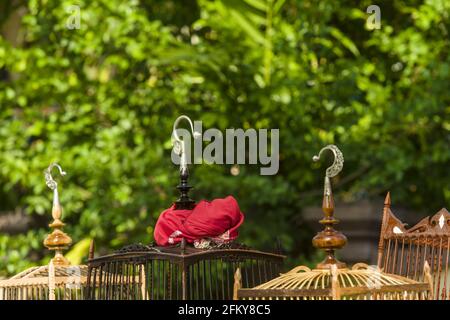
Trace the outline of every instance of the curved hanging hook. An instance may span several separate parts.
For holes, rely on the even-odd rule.
[[[190,118],[185,115],[180,115],[175,121],[173,127],[173,137],[174,137],[176,141],[180,142],[182,141],[179,137],[176,131],[177,128],[180,121],[184,119],[188,121],[190,125],[194,138],[196,138],[200,137],[201,134],[199,132],[195,131],[194,132],[193,124]]]
[[[60,165],[56,163],[52,163],[44,172],[44,173],[46,184],[52,191],[53,189],[53,205],[52,214],[55,219],[57,218],[59,219],[61,215],[61,207],[59,201],[59,196],[57,187],[57,183],[53,178],[51,174],[51,170],[55,167],[58,168],[59,172],[62,176],[66,175],[66,172],[62,170],[61,166]]]
[[[326,177],[331,178],[337,175],[342,171],[344,160],[343,154],[342,153],[337,146],[333,145],[328,145],[326,146],[320,150],[319,154],[314,156],[312,160],[316,162],[320,160],[320,156],[324,150],[329,150],[333,152],[334,157],[334,161],[332,165],[326,169]]]
[[[184,173],[185,172],[187,172],[187,161],[185,153],[185,141],[181,140],[177,133],[177,127],[181,120],[186,120],[189,122],[194,139],[198,139],[201,135],[202,134],[194,130],[193,124],[190,118],[185,115],[180,115],[175,121],[173,127],[172,137],[173,147],[174,152],[180,156],[180,171]]]
[[[53,178],[51,174],[51,170],[55,167],[57,167],[62,177],[66,175],[66,172],[62,170],[61,166],[60,165],[56,163],[52,163],[44,172],[44,173],[46,184],[50,189],[55,190],[56,190],[57,186],[57,183]]]

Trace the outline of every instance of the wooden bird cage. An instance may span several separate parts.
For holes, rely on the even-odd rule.
[[[243,280],[246,285],[253,286],[269,280],[278,275],[285,257],[277,253],[271,253],[254,250],[241,244],[234,243],[224,244],[206,249],[200,249],[187,245],[183,242],[179,245],[166,247],[139,245],[128,246],[113,254],[89,260],[86,298],[94,300],[165,300],[176,299],[180,300],[193,299],[231,299],[233,295],[233,276],[236,269],[241,268],[243,275]]]
[[[72,240],[66,233],[62,231],[64,224],[61,219],[62,215],[62,208],[59,202],[57,183],[53,179],[50,172],[54,167],[58,168],[62,176],[66,174],[57,163],[52,163],[45,172],[45,178],[47,186],[54,191],[52,213],[53,221],[49,226],[54,230],[44,239],[44,245],[50,250],[55,251],[55,255],[48,265],[30,268],[16,275],[9,279],[0,281],[0,300],[63,300],[84,299],[85,288],[87,277],[87,265],[72,266],[62,253],[71,245]]]
[[[388,193],[385,200],[378,252],[378,266],[387,272],[407,277],[419,281],[423,281],[423,268],[425,261],[429,264],[433,278],[433,299],[439,299],[446,300],[450,299],[450,272],[449,268],[450,240],[450,213],[444,208],[431,217],[427,217],[411,228],[406,228],[404,224],[394,215],[390,208],[391,204],[390,194]]]
[[[243,287],[240,269],[235,273],[235,286],[234,299],[266,299],[323,300],[355,299],[360,300],[417,300],[430,299],[432,290],[432,283],[428,265],[425,261],[424,271],[426,281],[420,282],[397,275],[384,273],[378,268],[373,268],[361,263],[356,264],[351,269],[346,267],[345,263],[337,260],[334,254],[335,250],[342,248],[347,242],[346,236],[333,228],[339,222],[334,216],[334,202],[330,178],[334,177],[342,170],[344,159],[342,154],[336,146],[330,145],[321,150],[318,156],[313,157],[314,161],[318,161],[323,151],[328,149],[334,153],[334,164],[326,170],[322,207],[325,217],[319,222],[324,226],[324,230],[318,233],[313,239],[313,244],[316,248],[324,250],[326,254],[325,259],[312,270],[304,266],[297,267],[268,282],[255,287]]]

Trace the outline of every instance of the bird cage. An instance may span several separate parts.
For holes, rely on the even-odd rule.
[[[338,249],[342,248],[347,242],[346,236],[333,228],[339,222],[334,216],[334,202],[330,179],[335,176],[342,170],[344,159],[342,154],[336,146],[330,145],[322,149],[318,156],[313,157],[314,161],[318,161],[323,151],[328,149],[332,151],[335,159],[333,165],[326,170],[322,208],[325,216],[320,222],[324,226],[324,230],[318,233],[313,239],[313,244],[316,248],[324,250],[326,254],[325,259],[312,270],[304,266],[299,266],[286,273],[282,274],[278,277],[253,288],[246,287],[242,288],[242,272],[238,269],[235,274],[235,284],[234,299],[280,299],[321,300],[355,299],[362,300],[386,300],[390,299],[409,300],[416,300],[431,299],[432,285],[429,265],[425,262],[425,282],[421,282],[395,275],[382,272],[379,268],[360,263],[355,264],[352,268],[347,268],[346,264],[337,260],[334,253]]]
[[[179,245],[165,247],[150,245],[130,245],[113,254],[92,259],[88,261],[87,299],[98,300],[168,300],[175,299],[179,300],[194,299],[231,299],[233,295],[233,276],[236,269],[241,268],[243,275],[243,281],[246,285],[254,286],[267,281],[278,275],[285,257],[281,254],[257,251],[241,244],[231,243],[209,248],[201,249],[188,245],[184,241]]]
[[[419,283],[413,280],[393,275],[385,274],[378,269],[359,262],[351,268],[339,268],[334,264],[328,269],[310,269],[304,266],[297,267],[268,282],[251,289],[238,289],[236,298],[247,300],[259,299],[304,300],[345,300],[349,299],[368,300],[425,300],[430,298],[430,283]],[[240,279],[239,269],[236,278]]]
[[[61,175],[66,174],[57,163],[52,163],[45,172],[46,185],[54,191],[52,212],[53,222],[49,225],[53,230],[44,241],[44,245],[50,250],[55,251],[55,255],[48,265],[30,268],[16,275],[9,279],[0,281],[0,300],[65,300],[84,299],[84,292],[87,276],[87,265],[72,266],[68,260],[63,256],[63,251],[69,247],[73,240],[67,234],[62,231],[64,224],[61,220],[62,214],[62,208],[59,202],[58,190],[56,181],[52,178],[51,173],[52,167],[57,167]]]
[[[429,264],[433,277],[433,295],[434,299],[450,300],[450,275],[449,265],[450,243],[450,214],[444,207],[433,216],[424,218],[417,224],[410,228],[405,228],[405,224],[400,221],[393,213],[390,208],[391,204],[390,193],[388,193],[385,200],[378,252],[378,266],[387,272],[407,277],[419,281],[423,281],[423,268],[425,261]]]

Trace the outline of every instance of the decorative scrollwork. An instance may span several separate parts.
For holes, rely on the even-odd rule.
[[[182,153],[182,143],[178,140],[176,140],[174,136],[172,136],[172,140],[173,148],[174,153],[180,156]]]
[[[234,242],[220,243],[216,244],[212,242],[212,245],[208,248],[211,249],[231,249],[248,250],[252,250],[252,248],[244,244],[236,242]]]
[[[333,152],[334,156],[334,161],[332,165],[326,169],[326,176],[330,178],[331,178],[339,174],[342,170],[344,162],[344,158],[342,153],[337,146],[333,145],[328,145],[326,146],[320,150],[319,154],[314,156],[312,161],[318,162],[323,151],[328,149],[329,150]]]
[[[133,244],[125,246],[115,251],[115,253],[123,253],[142,252],[151,252],[151,251],[155,252],[160,252],[160,250],[153,246],[155,244],[145,245],[141,243],[137,243],[139,244]]]
[[[44,172],[44,176],[45,178],[46,184],[51,190],[55,190],[57,187],[57,183],[53,178],[51,174],[51,170],[55,167],[57,167],[59,171],[62,176],[66,175],[66,172],[62,170],[62,169],[60,165],[56,163],[52,163]]]

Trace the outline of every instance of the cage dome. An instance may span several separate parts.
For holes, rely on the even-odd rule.
[[[252,298],[256,299],[260,298],[271,299],[305,299],[320,300],[331,299],[335,300],[342,299],[363,299],[416,300],[426,300],[429,296],[429,283],[422,283],[406,278],[394,275],[382,273],[380,269],[369,266],[363,263],[359,263],[350,268],[338,268],[334,266],[329,269],[311,269],[305,266],[300,266],[293,269],[268,282],[255,287],[252,289],[244,289],[239,292],[240,297],[245,299]]]

